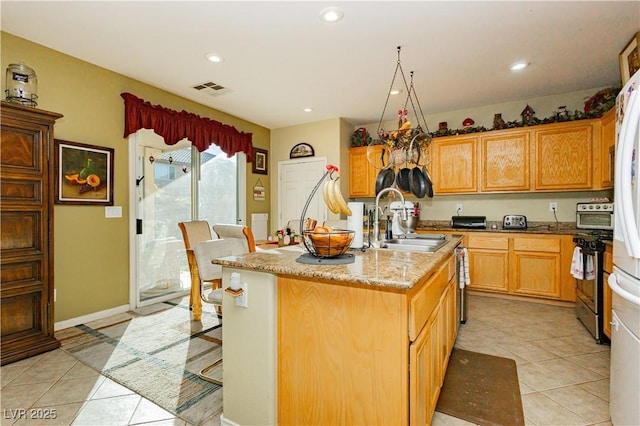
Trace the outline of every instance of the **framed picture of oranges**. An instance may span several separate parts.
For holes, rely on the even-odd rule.
[[[97,205],[114,206],[113,192],[114,149],[90,145],[81,143],[55,139],[55,204]]]

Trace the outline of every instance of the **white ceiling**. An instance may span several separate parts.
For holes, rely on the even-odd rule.
[[[640,1],[467,2],[421,1],[339,1],[335,2],[209,1],[1,1],[1,26],[2,30],[271,129],[340,117],[355,125],[379,121],[397,62],[397,46],[401,46],[400,60],[407,79],[412,70],[418,99],[426,115],[536,97],[620,84],[618,54],[640,27]],[[325,24],[319,20],[319,12],[327,6],[340,6],[345,16],[339,23]],[[217,97],[194,90],[193,85],[211,81],[228,89]],[[510,72],[509,65],[520,60],[530,61],[531,66],[520,73]],[[225,59],[218,65],[207,61],[204,55],[213,51]],[[385,119],[392,119],[398,106],[388,107]],[[310,114],[302,111],[303,107],[315,108]]]

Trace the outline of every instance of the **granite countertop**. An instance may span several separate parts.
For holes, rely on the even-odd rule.
[[[576,222],[527,222],[527,229],[502,229],[502,221],[487,221],[487,225],[486,229],[470,229],[452,228],[450,221],[420,221],[416,228],[416,232],[425,231],[482,232],[526,233],[539,234],[555,234],[572,235],[578,233],[585,232],[585,230],[576,228]]]
[[[292,246],[259,251],[238,256],[230,256],[211,260],[212,263],[224,266],[250,270],[278,275],[285,275],[333,281],[337,284],[357,284],[378,287],[382,290],[409,290],[424,278],[430,276],[449,257],[461,238],[453,236],[447,236],[448,243],[435,253],[385,249],[348,250],[356,257],[354,263],[339,265],[302,264],[295,261],[305,250],[299,246]]]

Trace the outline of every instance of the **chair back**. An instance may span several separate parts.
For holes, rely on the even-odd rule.
[[[210,263],[212,259],[233,255],[234,244],[229,244],[229,242],[223,239],[217,239],[204,241],[196,245],[193,249],[197,263],[200,277],[204,281],[211,281],[221,279],[222,275],[222,266]]]
[[[213,229],[219,239],[230,240],[234,240],[236,245],[234,246],[232,255],[237,255],[256,251],[255,242],[252,231],[247,226],[232,224],[214,224]]]
[[[186,250],[188,251],[192,250],[198,244],[204,241],[213,239],[209,223],[205,220],[197,220],[195,221],[179,222],[178,225],[181,230]]]

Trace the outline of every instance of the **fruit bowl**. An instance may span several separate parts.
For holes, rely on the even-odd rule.
[[[303,231],[303,237],[305,241],[305,246],[310,252],[314,256],[327,258],[340,256],[348,250],[356,232],[352,230],[339,230],[335,229],[329,232],[307,231]]]

